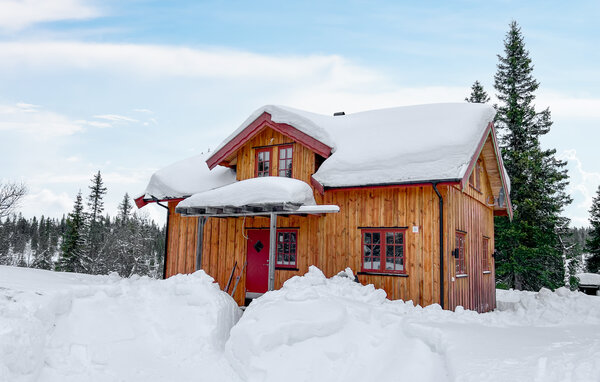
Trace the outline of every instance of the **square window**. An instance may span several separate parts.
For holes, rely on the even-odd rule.
[[[297,268],[297,230],[286,229],[284,230],[278,230],[277,235],[277,255],[276,266],[286,268]]]
[[[370,272],[393,273],[405,273],[404,264],[404,230],[394,229],[365,229],[362,234],[363,270],[367,270]]]

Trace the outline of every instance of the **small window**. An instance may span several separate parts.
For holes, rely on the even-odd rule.
[[[463,275],[467,273],[466,267],[465,256],[465,237],[466,237],[465,233],[460,232],[456,232],[455,241],[456,239],[456,251],[458,251],[457,255],[458,255],[455,259],[455,275]]]
[[[297,230],[277,230],[277,244],[276,267],[297,268]]]
[[[482,240],[482,247],[481,251],[482,257],[482,270],[485,271],[490,271],[490,267],[489,252],[488,247],[489,249],[489,240],[487,237],[483,237]]]
[[[270,176],[271,162],[271,150],[269,147],[264,149],[256,149],[256,177],[261,177]]]
[[[291,145],[289,146],[283,146],[279,147],[279,165],[278,172],[280,177],[285,177],[292,178],[292,165],[293,149]]]
[[[405,263],[404,240],[404,230],[373,230],[369,229],[362,232],[362,250],[363,259],[362,270],[368,272],[395,273],[406,273]]]

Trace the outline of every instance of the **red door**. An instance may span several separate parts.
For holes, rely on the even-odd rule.
[[[247,233],[248,238],[247,243],[247,258],[246,281],[246,291],[253,293],[263,293],[267,292],[268,286],[268,270],[269,248],[269,230],[248,230]]]

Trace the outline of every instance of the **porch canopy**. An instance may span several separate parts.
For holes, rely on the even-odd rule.
[[[197,216],[201,218],[214,217],[270,216],[270,227],[268,273],[268,290],[274,290],[277,215],[301,215],[331,213],[339,213],[339,205],[317,205],[314,198],[312,188],[306,183],[296,179],[281,177],[262,177],[248,179],[230,184],[214,189],[195,194],[180,202],[176,208],[176,212],[184,216]]]
[[[227,217],[268,215],[272,214],[281,215],[300,215],[330,213],[339,212],[339,207],[335,205],[317,205],[314,200],[312,188],[306,183],[296,179],[281,177],[262,177],[248,179],[192,195],[178,204],[175,211],[184,216]]]

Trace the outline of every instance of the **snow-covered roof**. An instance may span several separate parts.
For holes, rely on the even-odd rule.
[[[600,286],[600,274],[590,273],[579,273],[581,274],[577,274],[577,278],[579,278],[579,284],[582,285],[595,285]]]
[[[258,178],[252,178],[234,183],[212,190],[197,193],[180,202],[177,208],[182,209],[196,207],[239,207],[251,205],[260,205],[287,204],[312,206],[316,204],[313,195],[312,188],[306,183],[296,179],[281,177],[262,177]]]
[[[495,114],[493,107],[485,104],[475,104],[463,102],[409,106],[369,111],[340,116],[326,116],[283,106],[267,105],[257,110],[214,151],[214,156],[264,112],[269,113],[273,122],[288,124],[332,148],[332,152],[313,177],[325,187],[339,187],[441,180],[463,179],[477,147]]]
[[[145,199],[157,198],[158,200],[169,199],[176,199],[186,197],[202,191],[206,191],[236,182],[236,174],[234,170],[222,166],[218,166],[210,171],[205,160],[210,156],[207,154],[200,154],[174,163],[166,167],[159,170],[153,174],[144,192],[143,197]]]

